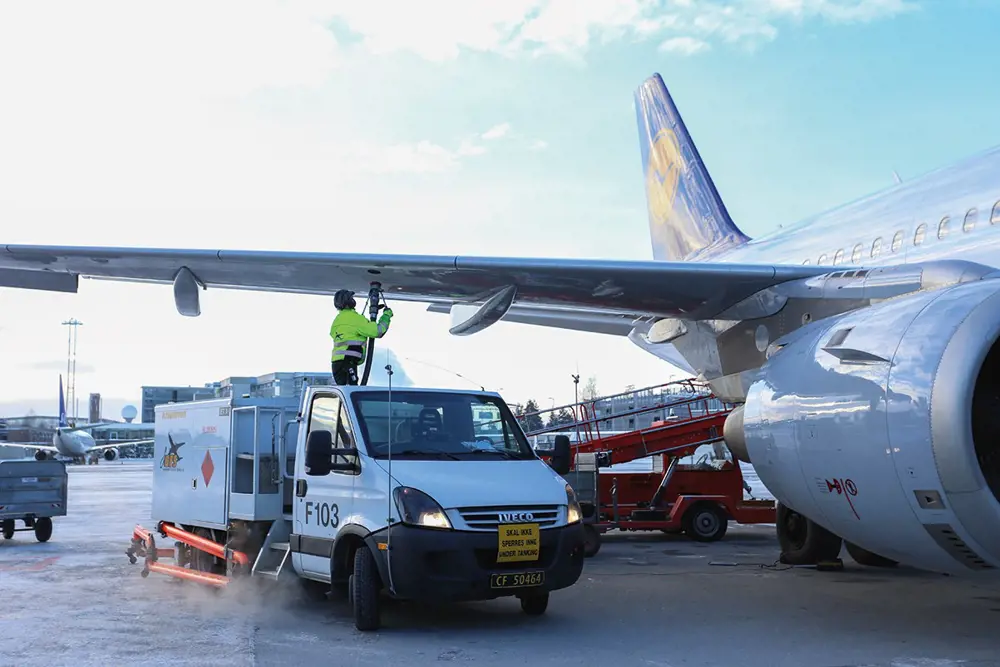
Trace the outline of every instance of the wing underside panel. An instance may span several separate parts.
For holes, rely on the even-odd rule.
[[[387,296],[401,300],[441,304],[481,302],[507,286],[517,286],[516,306],[538,306],[600,311],[601,315],[683,317],[693,319],[710,317],[753,294],[778,283],[822,273],[817,267],[602,260],[377,255],[289,252],[87,247],[27,246],[0,246],[0,285],[69,291],[77,277],[170,284],[185,266],[204,287],[307,294],[331,294],[342,287],[365,293],[372,281],[379,281]]]

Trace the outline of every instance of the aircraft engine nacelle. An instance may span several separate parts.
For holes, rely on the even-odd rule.
[[[36,450],[34,454],[34,458],[39,461],[46,460],[48,456],[47,452],[43,450]]]
[[[780,502],[848,541],[879,555],[919,568],[955,574],[994,571],[1000,564],[1000,282],[990,279],[899,297],[853,312],[811,323],[769,347],[769,358],[749,390],[743,410],[726,429],[745,450],[761,480]]]
[[[108,448],[104,450],[102,455],[105,461],[116,461],[119,457],[119,452],[117,448]]]

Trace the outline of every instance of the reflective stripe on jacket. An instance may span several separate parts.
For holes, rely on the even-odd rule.
[[[331,325],[330,335],[334,342],[332,361],[336,361],[346,358],[356,359],[358,363],[362,363],[365,358],[367,342],[369,338],[380,338],[387,332],[391,318],[391,313],[384,311],[377,323],[371,321],[353,309],[347,308],[339,312]]]

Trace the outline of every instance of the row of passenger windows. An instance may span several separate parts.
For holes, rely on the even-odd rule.
[[[962,231],[967,233],[973,230],[978,220],[978,211],[975,207],[966,212],[962,226]],[[912,240],[914,247],[922,244],[927,236],[928,223],[922,223],[917,227]],[[949,216],[944,216],[937,225],[937,239],[943,239],[949,234],[951,221]],[[903,244],[904,232],[901,230],[896,232],[892,239],[889,251],[893,253],[897,253]],[[865,244],[858,243],[852,250],[850,262],[855,264],[860,262],[865,251]],[[883,241],[882,237],[878,237],[873,242],[870,248],[869,254],[872,259],[878,258],[882,251]],[[1000,224],[1000,201],[996,201],[992,209],[989,220],[992,225]],[[834,254],[832,265],[838,265],[844,262],[845,252],[842,248]],[[824,253],[818,258],[817,265],[824,265],[828,263],[828,255]],[[807,265],[811,264],[811,259],[806,259],[802,264]]]

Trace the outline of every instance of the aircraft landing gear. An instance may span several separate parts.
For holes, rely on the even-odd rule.
[[[779,503],[776,512],[776,529],[781,551],[780,561],[785,564],[798,565],[810,565],[837,560],[843,545],[842,539],[799,513]]]

